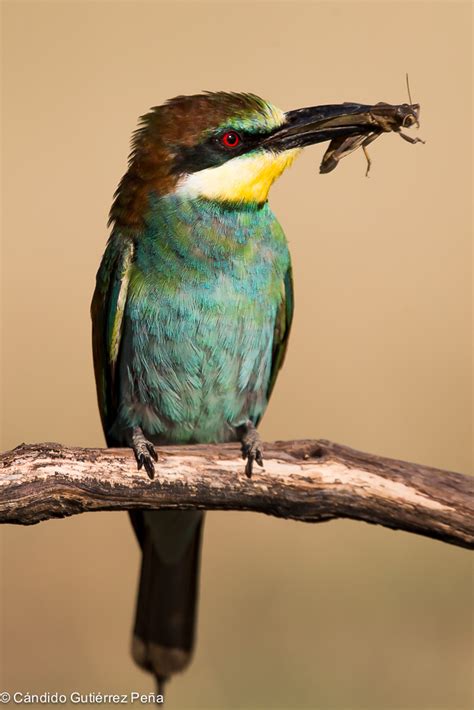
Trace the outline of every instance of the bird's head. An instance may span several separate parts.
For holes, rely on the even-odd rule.
[[[320,122],[334,114],[335,106],[320,106],[284,112],[255,95],[242,93],[211,92],[189,96],[179,96],[153,109],[141,118],[141,123],[134,135],[128,170],[118,187],[110,216],[112,222],[123,222],[130,225],[138,224],[146,211],[149,197],[153,193],[159,196],[170,194],[204,198],[225,203],[265,203],[272,184],[291,163],[304,146],[333,138],[334,130],[321,131]]]

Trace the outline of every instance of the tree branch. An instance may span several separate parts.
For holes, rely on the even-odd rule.
[[[321,522],[336,518],[348,518],[412,532],[474,550],[473,499],[473,479],[468,476],[368,454],[326,441],[304,440],[266,444],[264,469],[257,467],[253,479],[246,479],[239,448],[237,444],[159,447],[160,459],[155,480],[151,482],[144,473],[137,471],[132,451],[124,449],[91,449],[69,448],[56,444],[22,445],[0,456],[0,522],[29,525],[51,518],[98,510],[164,509],[250,510],[285,518],[310,522]]]

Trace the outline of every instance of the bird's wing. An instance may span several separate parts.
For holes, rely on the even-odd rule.
[[[98,401],[104,433],[109,444],[109,431],[116,417],[117,401],[116,372],[123,327],[123,321],[134,251],[133,241],[118,235],[112,235],[108,243],[101,265],[97,274],[96,286],[91,306],[93,350],[94,364]]]
[[[294,304],[292,271],[290,266],[287,271],[282,286],[282,299],[276,317],[274,333],[272,357],[272,367],[267,392],[267,398],[269,399],[273,390],[279,370],[284,362],[293,315]]]

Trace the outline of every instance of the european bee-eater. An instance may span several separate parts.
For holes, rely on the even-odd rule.
[[[351,104],[314,107],[284,112],[254,95],[218,92],[175,98],[145,114],[134,137],[128,168],[117,189],[110,214],[112,230],[98,274],[92,305],[94,362],[100,412],[108,446],[132,446],[138,464],[152,479],[158,459],[154,445],[240,441],[249,478],[255,461],[262,466],[263,448],[256,428],[264,412],[285,355],[292,318],[293,298],[290,257],[285,236],[267,201],[270,186],[292,162],[302,147],[341,136],[361,134],[361,126],[331,125],[330,120],[351,111]],[[200,540],[204,514],[199,511],[131,512],[132,522],[143,552],[132,648],[134,660],[162,682],[188,664],[193,647]]]

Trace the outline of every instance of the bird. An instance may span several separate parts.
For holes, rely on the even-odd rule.
[[[285,112],[254,94],[219,91],[174,97],[143,115],[133,137],[128,167],[114,195],[109,222],[111,231],[97,275],[91,307],[94,366],[100,416],[108,447],[132,447],[138,468],[152,479],[159,468],[159,445],[176,444],[241,442],[244,474],[250,478],[264,462],[264,448],[258,430],[286,353],[293,314],[293,287],[291,261],[285,234],[268,203],[269,188],[307,145],[361,133],[361,126],[338,125],[337,117],[350,111],[350,104],[315,106]],[[142,552],[142,559],[131,648],[134,662],[155,676],[161,693],[167,680],[187,667],[193,654],[196,624],[200,551],[204,517],[202,510],[130,511],[131,521]]]

